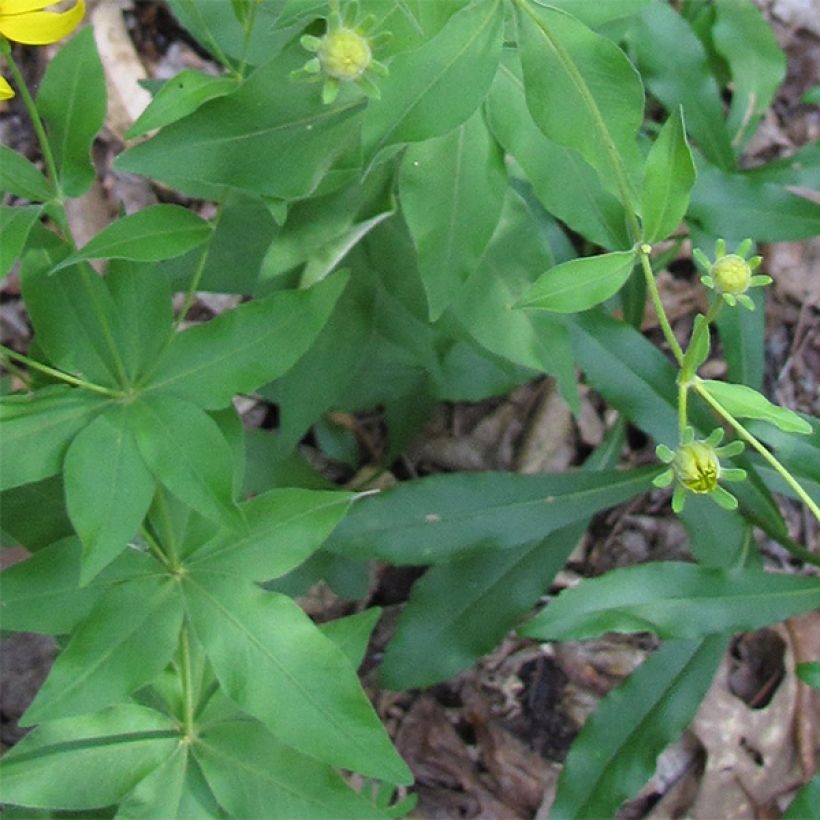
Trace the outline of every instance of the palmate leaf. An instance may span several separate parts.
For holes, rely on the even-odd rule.
[[[572,746],[558,782],[558,791],[549,816],[561,820],[573,820],[580,817],[611,817],[624,800],[634,796],[655,770],[657,757],[667,744],[675,740],[687,726],[706,692],[728,645],[728,636],[714,635],[701,640],[670,641],[650,657],[622,684],[607,695],[589,718]]]
[[[63,481],[60,475],[55,476],[0,492],[0,510],[2,510],[2,532],[9,536],[17,543],[33,552],[48,546],[67,536],[72,535],[74,531],[65,509]]]
[[[0,762],[0,798],[4,803],[39,808],[80,810],[114,805],[144,777],[172,754],[179,744],[179,734],[173,721],[155,710],[131,704],[121,704],[95,714],[57,720],[36,728],[5,754]]]
[[[612,571],[601,577],[587,580],[573,589],[566,590],[519,631],[524,635],[551,640],[577,640],[594,637],[609,631],[633,632],[651,631],[664,638],[697,638],[714,633],[752,630],[816,608],[820,605],[820,579],[781,575],[753,569],[720,569],[675,562],[657,562]]]
[[[413,777],[394,749],[383,727],[367,699],[353,669],[340,649],[321,632],[292,600],[278,593],[266,592],[250,583],[238,584],[235,579],[203,570],[189,573],[182,582],[188,616],[197,637],[203,645],[224,692],[245,711],[260,719],[279,740],[321,761],[395,783],[409,783]]]
[[[59,655],[48,677],[20,723],[27,725],[97,710],[122,701],[131,693],[157,676],[169,661],[177,645],[182,618],[182,604],[176,581],[169,576],[136,579],[112,586],[97,603],[85,621],[75,629],[67,646]]]
[[[227,406],[236,393],[252,391],[287,371],[310,346],[324,325],[347,282],[347,276],[339,273],[306,290],[284,291],[240,306],[208,322],[178,334],[145,383],[145,394],[167,393],[195,403],[207,409],[217,409]]]
[[[148,820],[208,820],[224,816],[192,755],[190,746],[180,744],[175,751],[155,769],[136,785],[120,805],[116,818],[144,818]]]
[[[223,723],[206,730],[192,750],[211,789],[220,803],[235,817],[323,818],[329,820],[343,818],[371,818],[384,817],[368,801],[353,791],[331,767],[282,744],[256,721]]]
[[[398,144],[425,140],[445,134],[465,121],[477,108],[486,94],[497,70],[502,45],[503,5],[499,0],[486,0],[470,5],[453,15],[435,36],[417,49],[400,54],[390,64],[390,76],[381,84],[381,99],[372,101],[366,111],[362,129],[363,148],[366,164],[372,161],[385,149]]]
[[[502,473],[448,474],[401,483],[397,488],[359,502],[327,542],[329,549],[352,558],[377,558],[401,565],[441,563],[462,556],[484,542],[503,549],[524,544],[625,500],[648,488],[658,468],[627,471],[578,472],[550,475],[522,475]]]

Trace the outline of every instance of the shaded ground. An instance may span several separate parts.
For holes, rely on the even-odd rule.
[[[354,605],[336,599],[325,587],[317,588],[302,603],[313,616],[322,621],[378,603],[386,608],[361,671],[380,713],[416,776],[419,801],[415,817],[546,818],[560,766],[576,733],[600,698],[634,669],[656,645],[642,636],[615,636],[587,642],[544,645],[510,636],[475,668],[429,690],[398,693],[379,690],[375,682],[379,659],[418,571],[377,567],[368,597]],[[817,697],[795,679],[794,662],[820,656],[820,617],[817,613],[736,639],[691,729],[661,756],[656,775],[639,796],[621,809],[620,817],[777,817],[795,789],[815,768],[815,752],[820,742]],[[600,442],[608,420],[605,405],[592,391],[583,391],[583,414],[574,421],[548,381],[539,379],[502,398],[471,405],[442,405],[426,430],[402,458],[409,474],[451,470],[499,469],[532,472],[562,469],[578,462]],[[71,211],[72,226],[81,243],[110,221],[120,200],[129,212],[156,201],[155,191],[144,181],[120,177],[110,172],[110,159],[122,149],[122,135],[146,101],[133,91],[141,76],[168,77],[185,67],[209,68],[158,2],[92,4],[110,85],[111,113],[95,149],[101,180]],[[766,313],[766,390],[772,398],[793,409],[820,415],[820,240],[764,247],[769,270],[775,274]],[[820,137],[820,112],[798,103],[801,94],[820,76],[820,9],[809,0],[759,0],[789,56],[789,76],[749,153],[750,164],[780,156]],[[643,561],[688,557],[685,532],[669,511],[668,492],[657,491],[598,517],[553,585],[552,592],[609,569]],[[21,737],[16,721],[46,673],[55,648],[51,639],[22,635],[3,639],[0,740],[8,746]],[[703,296],[690,266],[675,265],[659,279],[678,337],[686,338]],[[14,275],[0,290],[0,326],[4,343],[24,351],[31,337]],[[34,141],[17,104],[0,107],[0,138],[36,160]],[[818,529],[799,506],[783,501],[783,510],[794,538],[817,551]],[[355,432],[364,452],[380,449],[381,419],[373,416],[338,419]],[[232,305],[231,297],[201,295],[193,316],[201,320]],[[637,464],[654,458],[647,440],[636,431],[623,458]],[[773,543],[760,541],[766,560],[780,569],[790,569],[789,556]],[[264,413],[250,401],[241,407],[247,424],[258,424]],[[43,51],[28,53],[26,67],[34,78],[42,69]],[[704,367],[715,378],[724,374],[718,358]],[[5,563],[24,557],[19,551],[4,551]],[[661,340],[650,315],[644,330]]]

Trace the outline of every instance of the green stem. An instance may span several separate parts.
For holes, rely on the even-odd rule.
[[[649,260],[650,246],[646,244],[641,244],[638,249],[644,275],[658,320],[665,338],[679,366],[683,363],[684,353],[675,336],[663,305],[652,268]]]
[[[31,119],[34,130],[38,140],[43,158],[46,165],[48,176],[57,201],[62,203],[64,197],[60,183],[55,160],[43,123],[22,73],[13,56],[11,46],[5,38],[0,38],[0,52],[6,57],[10,71]]]
[[[184,724],[185,736],[192,741],[195,733],[194,718],[194,696],[191,666],[190,648],[187,624],[183,624],[181,629],[179,646],[181,671],[181,679],[183,694]]]
[[[32,359],[0,344],[0,355],[9,359],[18,361],[30,368],[37,370],[73,386],[114,398],[122,398],[125,394],[121,391],[114,390],[76,377]]]
[[[700,381],[696,381],[693,386],[700,396],[722,417],[733,427],[737,434],[764,458],[809,509],[820,523],[820,508],[790,473],[762,443],[753,435],[736,419],[713,397]]]
[[[688,397],[688,384],[679,384],[678,393],[678,406],[679,428],[679,434],[682,437],[688,425],[687,401]]]

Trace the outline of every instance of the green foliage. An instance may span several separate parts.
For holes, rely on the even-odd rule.
[[[720,0],[696,21],[663,0],[400,0],[360,0],[358,9],[317,0],[170,1],[176,18],[225,70],[218,77],[189,69],[164,82],[126,136],[147,138],[121,152],[114,167],[163,183],[163,203],[206,200],[204,208],[161,203],[118,218],[78,249],[70,230],[64,201],[85,194],[95,177],[90,150],[106,116],[105,82],[90,26],[58,48],[33,103],[21,93],[41,142],[42,167],[0,146],[0,275],[19,267],[20,290],[35,334],[27,351],[0,349],[13,377],[0,398],[2,543],[20,543],[33,555],[3,572],[3,629],[57,635],[63,650],[22,722],[36,727],[0,760],[0,798],[11,812],[71,811],[128,817],[388,817],[407,812],[415,796],[389,801],[412,778],[357,677],[379,608],[316,625],[292,597],[322,579],[343,597],[364,598],[372,561],[424,567],[385,651],[380,681],[391,688],[423,687],[448,679],[491,651],[511,629],[539,640],[580,640],[611,631],[650,631],[666,642],[603,702],[579,735],[561,776],[553,817],[610,816],[651,777],[658,754],[686,728],[734,632],[757,628],[820,606],[816,576],[767,572],[752,534],[757,526],[807,564],[819,559],[792,539],[772,493],[786,493],[820,516],[820,421],[776,406],[762,395],[765,293],[755,289],[741,312],[716,299],[683,344],[669,327],[654,275],[688,245],[732,245],[743,265],[755,242],[795,241],[818,233],[820,206],[795,192],[816,186],[820,164],[815,147],[746,171],[742,155],[784,78],[785,57],[751,0]],[[358,494],[337,486],[308,466],[296,446],[308,432],[323,457],[345,467],[390,469],[440,401],[482,401],[546,373],[579,416],[578,373],[619,418],[583,468],[537,475],[456,472],[403,481],[390,490]],[[619,467],[629,423],[670,453],[676,510],[686,483],[675,475],[674,450],[716,428],[715,413],[748,448],[733,441],[709,487],[734,477],[738,509],[717,507],[695,490],[682,514],[694,563],[660,562],[613,570],[560,593],[529,618],[596,514],[649,491],[662,466]],[[388,73],[361,84],[341,80],[332,104],[323,103],[322,85],[291,78],[307,59],[299,39],[372,15],[367,39]],[[277,406],[278,431],[246,430],[233,404],[240,395]],[[339,421],[381,407],[389,439],[380,451]],[[191,310],[198,290],[229,294],[236,305],[207,320]],[[648,295],[654,303],[669,354],[639,333]],[[703,380],[696,371],[717,351],[727,359],[728,381]],[[815,780],[802,789],[786,816],[798,816],[817,799]]]

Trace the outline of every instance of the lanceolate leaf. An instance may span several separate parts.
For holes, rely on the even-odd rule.
[[[144,777],[172,754],[179,744],[179,734],[173,721],[155,710],[131,704],[122,704],[95,714],[57,720],[36,728],[5,754],[0,762],[0,778],[4,803],[40,808],[80,810],[114,805]]]
[[[284,291],[240,306],[210,321],[179,334],[158,363],[146,386],[146,393],[167,392],[210,409],[226,407],[236,393],[252,391],[286,372],[310,346],[324,325],[347,282],[347,277],[340,272],[307,290]]]
[[[201,571],[189,574],[184,583],[187,612],[199,640],[203,644],[222,688],[242,709],[262,720],[278,739],[311,756],[328,763],[396,783],[410,783],[411,774],[392,747],[384,729],[368,701],[353,670],[341,650],[326,638],[290,598],[216,574]]]
[[[342,651],[352,666],[357,669],[364,660],[370,637],[380,617],[382,610],[378,607],[372,607],[352,615],[325,622],[319,626],[324,635],[332,640]]]
[[[233,499],[231,451],[217,424],[202,410],[193,404],[170,395],[145,396],[131,407],[129,422],[141,456],[156,480],[202,515],[215,521],[239,526],[241,518]]]
[[[547,136],[563,146],[577,150],[599,173],[611,190],[618,190],[618,160],[627,169],[626,194],[632,194],[630,184],[635,182],[641,162],[635,137],[643,118],[644,96],[640,77],[625,55],[612,41],[594,33],[579,21],[562,11],[533,2],[516,4],[519,44],[528,106],[535,121]]]
[[[120,169],[162,180],[181,188],[202,185],[235,187],[268,196],[289,199],[302,197],[312,192],[328,169],[351,144],[357,133],[355,116],[361,107],[358,103],[341,103],[334,107],[322,106],[315,86],[287,80],[293,60],[276,58],[255,71],[236,92],[207,102],[189,116],[164,128],[156,137],[123,153],[114,164]]]
[[[437,319],[454,298],[462,284],[476,268],[498,222],[507,186],[507,176],[502,153],[490,135],[480,112],[476,112],[464,123],[449,134],[411,146],[405,154],[400,171],[400,193],[403,212],[419,255],[419,268],[428,298],[431,320]]]
[[[0,421],[4,430],[0,442],[0,489],[6,489],[42,479],[60,472],[67,448],[74,436],[108,405],[108,401],[95,394],[65,386],[53,386],[25,395],[12,395],[0,399]]]
[[[21,721],[25,725],[98,710],[121,701],[138,688],[152,680],[168,663],[177,645],[182,618],[182,604],[176,580],[170,576],[138,579],[112,586],[74,633],[66,648],[60,653],[47,679]]]
[[[632,271],[637,257],[635,251],[622,251],[571,260],[548,270],[536,281],[519,302],[518,307],[542,309],[562,313],[572,313],[586,310],[608,299],[620,290]]]
[[[331,767],[282,744],[259,723],[247,721],[221,724],[205,732],[193,749],[207,781],[220,803],[235,817],[255,817],[310,818],[333,820],[340,818],[376,818],[382,816],[366,799],[353,791]]]
[[[652,631],[664,638],[695,638],[714,633],[752,630],[820,606],[820,579],[782,575],[750,569],[725,570],[675,562],[645,564],[613,571],[604,576],[584,581],[579,586],[563,592],[519,632],[524,635],[551,640],[575,640],[594,637],[609,631]]]
[[[58,270],[84,260],[117,258],[139,261],[157,261],[179,256],[206,241],[211,233],[211,226],[191,210],[175,205],[162,204],[148,207],[108,225],[80,250],[59,263],[54,270]]]
[[[136,533],[151,503],[156,483],[141,456],[135,440],[128,426],[129,407],[115,407],[98,417],[75,438],[67,451],[64,470],[67,508],[72,522],[83,543],[81,583],[86,583],[121,552]]]
[[[447,474],[403,483],[394,489],[358,503],[331,537],[327,547],[352,558],[378,558],[397,564],[429,564],[449,561],[484,542],[503,548],[519,545],[540,537],[602,509],[619,503],[647,489],[657,470],[650,468],[624,472],[608,471],[589,473],[580,472],[551,475],[522,475],[501,473]]]
[[[675,641],[667,643],[650,657],[617,688],[607,695],[587,721],[571,749],[559,780],[557,794],[549,815],[558,820],[573,820],[580,817],[612,817],[619,805],[636,794],[655,771],[657,758],[667,744],[676,740],[687,726],[706,692],[728,644],[728,637],[715,635],[698,641]]]
[[[688,206],[690,191],[694,183],[696,174],[693,160],[686,138],[682,109],[678,107],[664,125],[647,158],[642,196],[642,206],[644,238],[649,243],[664,239],[672,233],[683,218]]]
[[[787,408],[773,404],[756,390],[746,386],[711,380],[702,380],[701,383],[718,402],[735,417],[760,419],[776,426],[785,433],[811,434],[812,428],[809,422]]]
[[[41,83],[37,97],[37,108],[46,121],[48,137],[57,165],[63,191],[72,196],[79,196],[89,188],[94,178],[94,169],[91,161],[90,152],[93,141],[104,121],[106,110],[106,90],[103,69],[96,48],[93,29],[87,26],[74,36],[70,42],[63,46],[50,63]]]
[[[24,247],[30,231],[42,212],[42,206],[19,206],[0,206],[0,235],[3,241],[0,247],[0,278],[5,276],[21,253]]]
[[[5,145],[0,145],[0,192],[7,193],[35,202],[42,202],[51,199],[51,194],[46,179],[33,163],[16,151]]]
[[[55,635],[68,634],[87,615],[100,596],[101,590],[93,585],[79,589],[81,545],[77,537],[67,537],[3,571],[0,575],[2,590],[2,629]]]
[[[472,4],[455,14],[435,37],[416,50],[398,55],[390,64],[390,76],[382,83],[380,100],[369,103],[363,126],[362,138],[366,160],[372,160],[386,147],[402,143],[419,141],[445,134],[463,122],[473,113],[487,93],[498,66],[502,42],[503,10],[501,0],[485,0]]]
[[[240,532],[225,531],[192,553],[186,564],[193,568],[233,575],[259,582],[279,577],[303,562],[318,548],[345,514],[353,497],[350,493],[294,489],[274,489],[247,502],[241,506],[246,524]]]

